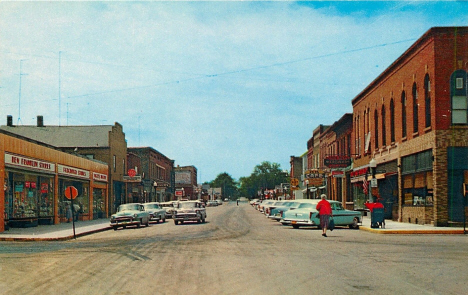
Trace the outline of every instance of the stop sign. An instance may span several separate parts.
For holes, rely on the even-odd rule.
[[[67,186],[65,190],[65,195],[67,199],[75,199],[78,195],[78,190],[73,186]]]

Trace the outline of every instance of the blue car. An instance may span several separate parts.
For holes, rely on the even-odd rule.
[[[315,209],[317,204],[321,200],[307,200],[310,202],[304,202],[299,205],[299,207],[293,210],[289,210],[283,213],[283,218],[279,221],[284,225],[291,226],[296,229],[300,227],[320,227],[320,219],[318,215],[318,211]],[[347,210],[343,208],[342,204],[337,201],[329,201],[331,206],[335,226],[348,226],[353,229],[358,229],[359,225],[362,221],[362,213],[358,211]]]
[[[278,221],[279,221],[282,219],[283,213],[284,212],[290,209],[294,209],[298,207],[300,204],[300,202],[292,201],[285,201],[279,206],[275,208],[270,211],[270,215],[268,215],[268,218]]]

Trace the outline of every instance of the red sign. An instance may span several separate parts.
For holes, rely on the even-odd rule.
[[[127,173],[129,175],[127,176],[134,177],[136,176],[136,170],[132,169],[129,169]]]
[[[67,199],[75,199],[78,195],[78,190],[73,186],[67,186],[65,190],[65,195]]]

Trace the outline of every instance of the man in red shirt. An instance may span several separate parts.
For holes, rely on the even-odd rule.
[[[331,207],[330,203],[326,200],[326,195],[322,193],[321,197],[321,201],[317,204],[316,208],[319,212],[320,216],[320,225],[322,229],[322,236],[327,237],[326,232],[329,224],[330,216],[333,216]]]

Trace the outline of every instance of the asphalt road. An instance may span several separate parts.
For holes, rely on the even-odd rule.
[[[382,235],[344,228],[335,230],[326,238],[321,236],[321,231],[316,229],[293,229],[267,219],[247,204],[230,204],[207,208],[207,223],[176,225],[170,220],[163,224],[154,224],[149,227],[102,232],[74,240],[53,242],[0,242],[0,294],[270,294],[466,294],[468,289],[468,237],[457,235]]]

